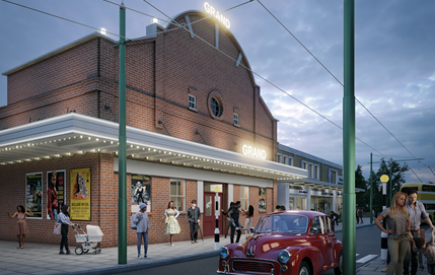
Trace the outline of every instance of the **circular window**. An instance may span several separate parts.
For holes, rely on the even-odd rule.
[[[214,116],[219,117],[222,115],[222,108],[220,103],[218,99],[214,97],[212,97],[211,100],[211,110]]]

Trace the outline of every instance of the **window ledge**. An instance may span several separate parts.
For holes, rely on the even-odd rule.
[[[196,108],[188,107],[189,110],[196,112],[198,112]]]
[[[241,128],[240,127],[240,125],[238,124],[234,124],[233,122],[233,126]]]

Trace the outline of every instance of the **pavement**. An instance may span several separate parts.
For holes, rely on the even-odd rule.
[[[16,242],[0,241],[0,275],[44,274],[105,274],[125,272],[195,260],[216,256],[218,255],[214,248],[214,237],[200,240],[195,245],[188,241],[175,242],[175,246],[171,247],[169,243],[153,244],[149,245],[148,250],[149,259],[137,259],[137,246],[127,246],[127,259],[128,263],[123,265],[118,265],[118,247],[107,248],[103,248],[101,254],[91,254],[75,255],[74,251],[75,247],[71,247],[72,255],[59,255],[59,245],[32,243],[26,243],[25,249],[16,249]],[[375,265],[371,266],[372,261],[360,267],[359,272],[365,272],[366,268],[372,270],[371,275],[378,274],[373,272]],[[220,247],[224,246],[230,243],[229,237],[225,239],[221,235],[220,242]],[[369,223],[369,218],[364,218],[364,224],[357,224],[357,228],[374,225]],[[342,231],[342,222],[336,227],[336,232]],[[244,241],[245,237],[243,234],[240,241]],[[380,269],[377,265],[376,269]]]

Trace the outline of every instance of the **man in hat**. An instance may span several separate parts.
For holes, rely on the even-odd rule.
[[[191,207],[189,207],[188,211],[187,216],[190,226],[190,230],[191,240],[192,244],[197,243],[198,226],[200,222],[200,210],[198,206],[197,208],[197,201],[192,199],[191,203]]]
[[[148,246],[149,219],[147,212],[146,214],[147,204],[143,203],[139,205],[140,210],[136,215],[135,220],[134,218],[134,223],[136,223],[137,228],[136,230],[138,238],[137,248],[138,250],[138,258],[146,258],[149,259],[147,252]],[[144,257],[142,257],[141,253],[141,246],[142,238],[144,241]]]

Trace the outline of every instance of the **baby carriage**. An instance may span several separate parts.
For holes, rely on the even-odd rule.
[[[93,249],[93,254],[97,254],[101,253],[101,248],[97,247],[98,243],[102,241],[103,234],[99,226],[92,225],[88,225],[86,226],[87,234],[84,232],[82,228],[78,225],[77,227],[80,229],[83,234],[80,234],[76,228],[74,226],[73,228],[77,235],[75,235],[77,244],[78,243],[84,243],[80,246],[77,246],[75,250],[76,255],[80,255],[84,253],[88,253],[90,249]]]

